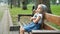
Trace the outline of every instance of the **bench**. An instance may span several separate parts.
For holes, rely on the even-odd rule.
[[[57,15],[49,14],[49,13],[45,13],[44,19],[45,18],[43,22],[45,22],[46,19],[46,20],[60,26],[60,16],[56,16]],[[42,27],[44,31],[46,31],[49,30],[50,31],[50,30],[55,30],[55,31],[53,31],[53,34],[54,32],[58,33],[58,31],[56,32],[56,30],[59,30],[51,26],[48,24],[47,23],[43,23]],[[30,14],[30,15],[27,15],[27,14],[20,14],[18,15],[18,23],[20,21],[20,18],[21,16],[33,16]],[[42,30],[39,30],[39,31],[38,30],[32,30],[32,34],[36,34],[36,33],[38,34],[39,33],[40,34],[40,31],[42,31],[43,34],[43,31]],[[22,25],[24,25],[24,23],[22,23]],[[45,33],[48,33],[48,32],[45,32]],[[20,23],[21,24],[21,23]],[[25,23],[26,24],[26,23]]]
[[[45,30],[32,30],[32,34],[60,34],[60,31],[57,29],[51,26],[44,21],[43,28]],[[55,24],[59,26],[60,26],[60,16],[52,15],[54,14],[45,13],[45,18],[44,16],[45,20],[46,20]]]

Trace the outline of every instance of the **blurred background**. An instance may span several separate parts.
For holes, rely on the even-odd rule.
[[[36,9],[38,4],[45,4],[48,8],[47,14],[48,13],[53,14],[59,16],[60,16],[60,0],[0,0],[0,29],[1,27],[0,31],[5,30],[5,33],[8,27],[9,24],[8,25],[9,21],[11,23],[12,21],[13,25],[18,25],[19,24],[18,21],[18,14],[32,14],[34,9]],[[23,16],[20,18],[22,23],[23,20],[23,22],[27,22],[28,24],[28,20],[30,22],[29,20],[31,16],[27,17],[25,16]],[[53,23],[47,23],[50,25],[60,30],[60,26],[57,25]],[[6,29],[2,29],[2,28],[6,28]],[[10,16],[10,17],[9,18],[9,16]],[[5,24],[5,22],[6,22],[6,23]],[[6,27],[6,26],[7,26],[7,27]]]

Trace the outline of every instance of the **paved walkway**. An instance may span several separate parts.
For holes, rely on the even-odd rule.
[[[8,17],[8,12],[7,14],[8,10],[7,5],[5,5],[0,7],[5,7],[3,8],[4,9],[0,8],[5,11],[4,12],[2,19],[0,23],[0,34],[9,34],[9,28]]]
[[[10,27],[9,26],[13,26],[12,23],[11,17],[10,14],[8,7],[9,6],[5,4],[5,5],[2,6],[1,4],[0,6],[4,13],[2,19],[0,23],[0,34],[19,34],[19,31],[9,31]],[[11,24],[12,25],[10,25],[10,24]]]

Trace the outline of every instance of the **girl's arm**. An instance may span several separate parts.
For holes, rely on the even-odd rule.
[[[38,17],[34,20],[33,21],[34,23],[38,23],[38,21],[39,21],[41,17],[40,16]]]
[[[31,17],[30,21],[31,19],[31,21],[36,19],[36,18]]]

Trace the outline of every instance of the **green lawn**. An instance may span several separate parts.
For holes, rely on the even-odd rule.
[[[32,6],[28,6],[28,9],[26,10],[22,10],[22,8],[14,7],[11,9],[10,10],[11,16],[14,24],[16,25],[17,23],[17,18],[18,14],[32,14]],[[51,10],[54,15],[59,15],[60,17],[60,4],[59,6],[55,5],[51,5]],[[55,25],[57,24],[50,23],[49,24],[58,29],[60,29],[60,26]]]
[[[0,9],[0,21],[2,18],[3,14],[3,10]]]
[[[60,16],[60,5],[56,6],[58,5],[51,5],[51,9],[53,14],[58,15]]]
[[[33,6],[28,6],[28,9],[27,10],[23,10],[20,6],[20,8],[16,7],[14,7],[11,9],[10,10],[11,15],[13,23],[14,23],[15,26],[17,22],[18,13],[19,14],[32,14],[32,8],[31,7]]]

